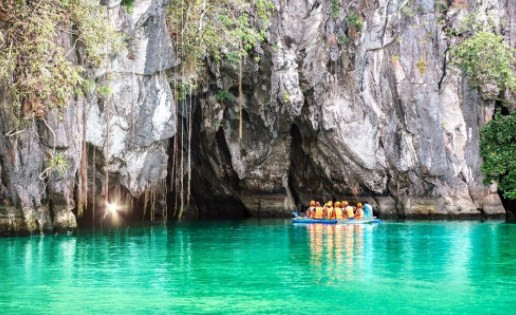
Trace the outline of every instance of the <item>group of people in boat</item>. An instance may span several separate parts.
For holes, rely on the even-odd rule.
[[[372,206],[366,202],[362,203],[357,203],[356,206],[352,206],[346,201],[334,201],[329,201],[325,203],[324,208],[318,201],[312,200],[306,212],[306,217],[312,219],[321,220],[325,219],[330,220],[363,219],[372,218],[373,216]]]

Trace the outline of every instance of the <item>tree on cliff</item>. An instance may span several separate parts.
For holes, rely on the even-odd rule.
[[[493,181],[498,182],[500,191],[503,192],[504,197],[510,199],[516,199],[516,111],[510,115],[504,116],[499,114],[481,130],[481,154],[484,160],[482,170],[485,175],[485,184],[489,184]]]

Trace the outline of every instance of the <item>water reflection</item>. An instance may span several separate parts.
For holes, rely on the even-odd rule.
[[[259,222],[212,222],[106,230],[91,233],[82,231],[75,237],[55,236],[24,238],[0,238],[0,312],[18,314],[21,303],[28,313],[40,313],[44,310],[66,313],[82,313],[86,308],[92,313],[122,313],[130,308],[135,313],[186,313],[249,312],[251,306],[261,313],[305,313],[311,311],[321,313],[341,313],[351,309],[367,313],[403,312],[412,313],[422,309],[440,313],[475,313],[486,312],[509,313],[515,306],[504,294],[516,290],[516,251],[515,244],[516,226],[472,223],[387,223],[375,226],[331,225],[292,226],[290,221],[265,221]]]
[[[373,250],[372,252],[373,238],[372,233],[375,226],[351,225],[327,225],[314,224],[305,226],[309,236],[310,264],[314,272],[321,272],[329,277],[330,282],[351,279],[358,273],[362,273],[373,266]]]

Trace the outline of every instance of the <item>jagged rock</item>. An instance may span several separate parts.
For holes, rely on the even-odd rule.
[[[245,66],[244,139],[238,140],[238,106],[235,102],[223,105],[210,101],[201,101],[202,117],[199,128],[210,132],[200,134],[200,143],[194,154],[201,155],[194,167],[194,195],[202,206],[198,208],[201,216],[210,211],[207,205],[230,199],[234,205],[242,203],[248,213],[255,215],[259,209],[274,209],[272,213],[287,215],[290,210],[311,199],[330,199],[334,196],[355,201],[365,199],[372,203],[381,214],[405,217],[476,217],[482,214],[504,216],[504,211],[497,193],[482,184],[481,161],[479,154],[479,126],[491,119],[494,102],[483,100],[449,64],[447,54],[452,40],[445,32],[447,22],[456,29],[468,13],[479,10],[479,21],[487,20],[487,15],[496,16],[494,24],[499,30],[503,27],[503,2],[488,1],[482,5],[472,2],[461,8],[451,7],[444,19],[432,0],[421,0],[416,2],[381,1],[374,5],[342,4],[339,16],[334,21],[329,3],[310,1],[288,1],[283,4],[269,31],[268,42],[263,45],[260,67]],[[217,85],[233,91],[237,90],[234,70],[225,68],[213,72],[217,78]],[[345,15],[351,10],[358,12],[365,22],[362,32],[352,35],[346,30]],[[337,43],[335,37],[349,35],[349,43]],[[217,123],[210,124],[214,113],[210,108],[216,108]],[[208,173],[217,174],[211,178],[202,175]],[[400,5],[411,6],[400,12]],[[210,181],[202,186],[196,183]]]
[[[127,34],[128,46],[111,59],[109,67],[111,71],[108,85],[111,91],[110,97],[89,94],[71,101],[64,113],[50,112],[44,120],[35,121],[33,125],[26,126],[21,133],[12,135],[13,120],[7,105],[9,100],[3,89],[0,90],[1,115],[0,156],[0,234],[11,233],[18,234],[51,231],[71,231],[77,227],[75,200],[81,159],[95,151],[96,159],[87,164],[91,180],[88,199],[102,205],[105,180],[105,152],[108,156],[110,187],[123,187],[128,195],[137,197],[147,190],[152,190],[157,197],[156,204],[162,205],[165,195],[162,182],[166,178],[168,157],[167,152],[168,139],[174,136],[176,128],[174,99],[164,71],[176,63],[165,23],[165,8],[169,1],[159,0],[135,1],[130,15],[120,5],[121,1],[109,1],[110,23]],[[46,160],[57,152],[68,162],[68,170],[63,175],[53,171],[43,175]],[[67,51],[72,49],[70,35],[63,32],[59,41]],[[98,84],[106,84],[104,77],[108,64],[96,71]],[[109,147],[106,151],[106,112],[109,107]]]

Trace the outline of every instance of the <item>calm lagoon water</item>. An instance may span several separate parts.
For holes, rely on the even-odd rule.
[[[282,314],[349,313],[376,314],[409,313],[440,313],[469,314],[487,313],[514,314],[516,307],[516,225],[497,223],[463,222],[388,222],[375,226],[294,226],[287,220],[251,220],[236,222],[204,222],[173,224],[168,226],[134,227],[113,230],[81,231],[75,236],[39,236],[20,238],[0,238],[0,314],[40,313],[45,314],[119,313],[130,314],[175,313],[278,313]]]

